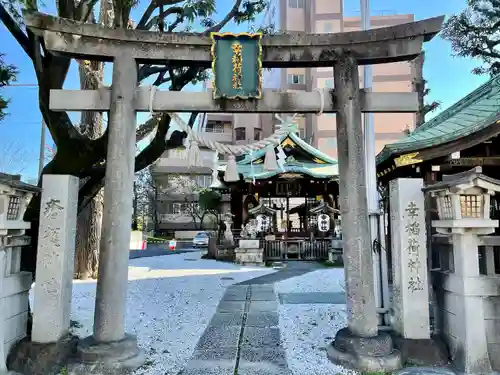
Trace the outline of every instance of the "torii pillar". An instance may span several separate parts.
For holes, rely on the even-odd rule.
[[[394,349],[391,336],[384,332],[379,332],[374,290],[372,257],[366,188],[365,162],[359,84],[358,63],[353,55],[345,54],[334,64],[334,76],[336,96],[339,110],[337,114],[337,136],[339,169],[340,207],[343,225],[343,249],[347,302],[347,327],[340,330],[327,350],[328,357],[331,361],[356,370],[369,372],[380,371],[392,371],[401,368],[401,353]]]
[[[123,55],[114,57],[111,93],[111,100],[108,125],[109,133],[104,194],[104,205],[95,309],[93,335],[86,338],[78,344],[78,356],[83,363],[101,367],[107,371],[123,371],[136,369],[144,363],[145,359],[143,352],[138,348],[136,337],[125,333],[125,321],[129,252],[133,208],[132,203],[135,164],[135,126],[136,122],[135,97],[137,86],[137,62],[131,55]]]

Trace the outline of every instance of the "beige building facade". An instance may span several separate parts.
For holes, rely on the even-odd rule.
[[[187,155],[184,149],[168,150],[152,167],[153,174],[159,186],[157,200],[158,218],[157,229],[166,230],[181,230],[194,229],[195,225],[183,208],[182,197],[165,194],[165,187],[169,186],[169,178],[180,175],[190,175],[200,187],[208,187],[211,181],[211,167],[213,163],[213,153],[208,150],[202,150],[202,166],[188,169]],[[321,33],[334,33],[360,30],[360,17],[344,17],[343,0],[274,0],[276,9],[274,18],[280,29],[290,32]],[[274,132],[276,121],[272,114],[238,113],[211,113],[200,116],[197,130],[203,132],[205,137],[227,144],[248,144],[269,136]],[[299,90],[312,91],[317,88],[334,88],[333,68],[293,69],[264,70],[263,89]],[[298,115],[295,119],[300,137],[334,159],[337,155],[336,126],[335,114],[309,115]],[[403,62],[372,66],[372,90],[378,92],[411,92],[413,88],[412,82],[416,73],[411,63]],[[409,113],[374,114],[375,138],[375,149],[377,153],[387,144],[404,137],[406,129],[414,129],[417,115]],[[415,21],[412,14],[394,15],[371,16],[371,28],[377,28]],[[212,81],[207,81],[204,86],[204,90],[212,90]],[[363,87],[363,68],[360,67],[360,86]]]
[[[344,17],[343,0],[279,0],[279,14],[281,28],[290,32],[323,33],[334,33],[361,30],[360,17]],[[304,129],[305,137],[315,147],[333,157],[337,156],[336,127],[335,114],[324,114],[319,116],[313,114],[304,116],[299,119],[299,127]],[[414,74],[412,66],[409,62],[403,62],[372,66],[372,89],[376,92],[411,92]],[[280,84],[282,89],[311,91],[317,88],[334,88],[333,70],[329,68],[306,69],[302,68],[281,69]],[[394,114],[374,114],[375,138],[377,154],[386,144],[390,143],[404,136],[404,130],[415,128],[416,116],[410,113]],[[377,28],[415,21],[414,16],[410,14],[399,15],[371,16],[371,28]],[[360,68],[360,86],[363,87],[363,68]]]
[[[360,30],[360,17],[344,17],[343,0],[276,0],[277,9],[276,16],[279,20],[279,28],[291,32],[322,33],[334,33]],[[271,134],[274,130],[275,119],[269,114],[207,114],[204,129],[211,133],[215,126],[221,139],[231,139],[234,144],[249,143]],[[263,88],[279,88],[283,90],[299,90],[312,91],[317,88],[334,88],[333,69],[327,68],[306,69],[301,67],[291,69],[279,69],[264,73]],[[337,157],[336,126],[335,114],[324,114],[320,116],[310,114],[296,117],[300,136],[321,151],[333,157]],[[372,90],[378,92],[411,92],[413,88],[412,83],[415,73],[411,63],[403,62],[372,66]],[[375,139],[375,148],[377,153],[387,144],[403,137],[405,129],[415,129],[416,115],[409,113],[374,113]],[[371,28],[377,28],[415,21],[414,16],[410,14],[371,16]],[[363,68],[360,67],[360,86],[363,87]],[[207,82],[204,89],[211,90],[211,82]]]

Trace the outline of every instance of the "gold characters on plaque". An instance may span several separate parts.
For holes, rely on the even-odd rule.
[[[232,57],[233,75],[232,80],[233,88],[238,90],[242,88],[242,45],[239,43],[233,43],[232,46],[233,55]]]

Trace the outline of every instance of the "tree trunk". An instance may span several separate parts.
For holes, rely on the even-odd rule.
[[[101,190],[85,209],[78,215],[76,241],[75,268],[75,278],[81,279],[96,278],[97,274],[99,257],[99,245],[101,232],[101,228],[103,208],[103,195]]]
[[[101,228],[103,209],[103,189],[101,189],[87,206],[79,214],[77,220],[75,264],[75,278],[80,279],[96,278],[98,269],[99,259],[99,244],[101,236]],[[82,90],[86,90],[97,89],[102,86],[104,79],[104,63],[93,61],[80,61],[79,66],[80,86]],[[103,118],[102,113],[96,112],[82,112],[80,128],[81,133],[87,136],[91,139],[96,139],[102,135],[103,131]],[[112,7],[110,0],[103,0],[101,3],[99,23],[103,25],[109,25]]]

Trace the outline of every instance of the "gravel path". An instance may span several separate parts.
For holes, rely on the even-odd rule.
[[[299,297],[304,292],[304,303],[300,303],[295,297],[293,304],[279,304],[279,325],[282,337],[282,341],[286,354],[289,368],[294,375],[312,374],[321,375],[355,374],[355,372],[333,364],[327,359],[326,348],[333,340],[337,331],[346,325],[345,298],[341,303],[338,297],[343,292],[344,278],[343,269],[325,268],[275,283],[275,290],[282,301],[292,300],[292,298],[286,298],[288,294]],[[337,303],[328,303],[328,298]],[[316,295],[318,301],[313,301]]]
[[[216,309],[219,302],[227,288],[233,284],[275,272],[270,268],[244,267],[232,264],[200,259],[201,253],[197,252],[130,260],[126,326],[127,331],[138,336],[139,345],[146,351],[147,364],[135,373],[139,375],[173,375],[178,373],[186,364]],[[72,319],[82,325],[74,330],[81,338],[92,333],[95,293],[95,281],[75,281],[73,287]]]

